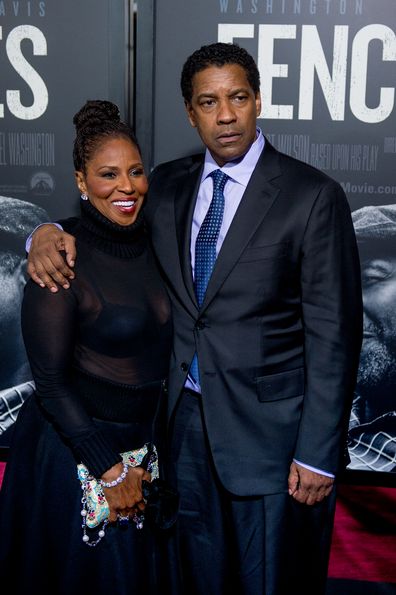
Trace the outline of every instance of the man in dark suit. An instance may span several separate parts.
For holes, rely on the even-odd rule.
[[[362,311],[359,262],[349,207],[340,185],[320,172],[275,150],[255,126],[260,111],[259,74],[251,55],[236,45],[218,43],[203,47],[187,59],[182,72],[182,89],[188,116],[206,147],[206,153],[160,165],[152,173],[146,213],[155,251],[172,299],[174,322],[174,348],[169,377],[169,415],[170,474],[182,497],[176,538],[182,595],[225,595],[231,593],[255,595],[323,594],[325,587],[335,498],[334,477],[345,462],[347,425],[356,377],[361,341]],[[45,254],[52,267],[60,269],[54,278],[67,286],[70,273],[54,252],[54,241],[66,241],[69,262],[75,258],[70,239],[59,231],[41,231],[29,269],[35,280],[55,288],[37,256]]]

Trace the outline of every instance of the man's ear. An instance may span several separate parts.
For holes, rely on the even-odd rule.
[[[86,193],[87,190],[85,181],[85,177],[82,171],[75,171],[75,177],[78,188],[81,194],[82,193]]]
[[[185,101],[185,107],[189,121],[192,127],[196,128],[196,122],[195,113],[193,108],[191,104],[191,102]]]
[[[259,116],[261,112],[262,105],[261,104],[261,97],[260,92],[257,92],[255,97],[256,109],[256,117],[260,117]]]

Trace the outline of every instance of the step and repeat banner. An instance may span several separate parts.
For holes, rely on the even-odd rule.
[[[235,42],[247,49],[256,60],[261,75],[262,112],[258,123],[269,140],[279,149],[322,170],[340,182],[349,199],[361,255],[365,333],[349,435],[350,470],[383,472],[396,472],[396,114],[395,97],[396,75],[396,6],[394,0],[202,0],[198,3],[181,0],[167,0],[145,8],[145,21],[138,20],[138,39],[143,45],[148,36],[147,22],[151,19],[154,44],[152,50],[138,56],[137,133],[144,140],[145,160],[152,165],[202,150],[199,138],[187,121],[180,89],[180,72],[187,57],[200,46],[218,41]]]
[[[0,446],[8,446],[13,423],[23,400],[32,392],[33,386],[20,331],[20,307],[25,278],[25,239],[32,229],[41,222],[69,216],[78,212],[78,195],[74,179],[72,152],[74,133],[72,117],[87,99],[110,99],[116,102],[125,115],[127,96],[126,74],[128,55],[126,32],[128,22],[127,3],[122,1],[92,0],[61,2],[57,0],[0,0]]]

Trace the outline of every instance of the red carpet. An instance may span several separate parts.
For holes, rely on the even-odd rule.
[[[343,485],[339,487],[329,573],[329,577],[363,581],[391,583],[396,583],[396,488],[388,488],[380,487]]]
[[[396,594],[396,488],[342,485],[339,487],[329,571],[328,595],[387,595]],[[6,463],[0,462],[0,487]]]

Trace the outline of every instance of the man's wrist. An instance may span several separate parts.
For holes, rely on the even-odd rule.
[[[310,465],[308,465],[298,460],[294,459],[293,460],[294,462],[299,465],[315,473],[334,479],[335,475],[328,472],[314,467]]]
[[[52,225],[56,226],[59,230],[63,231],[63,227],[60,224],[52,222],[44,222],[46,223],[39,224],[31,233],[28,237],[25,244],[25,249],[26,253],[29,253],[31,247],[32,239],[33,236],[36,231],[37,230],[44,225]]]

